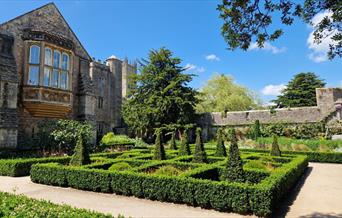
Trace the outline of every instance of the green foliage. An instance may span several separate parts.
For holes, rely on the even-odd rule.
[[[156,160],[165,160],[166,158],[166,156],[164,146],[161,141],[161,134],[162,134],[160,130],[158,129],[157,129],[155,134],[156,134],[155,146],[153,159]]]
[[[309,72],[307,73],[300,73],[294,76],[294,78],[289,82],[284,90],[282,90],[282,95],[278,96],[276,100],[272,101],[279,107],[295,107],[312,106],[316,106],[316,88],[321,88],[325,86],[325,82],[313,73]]]
[[[75,151],[70,161],[70,165],[76,166],[80,166],[90,164],[91,161],[90,160],[89,152],[87,148],[87,145],[83,143],[83,140],[81,135],[79,135],[76,146],[75,147]]]
[[[84,143],[88,144],[91,140],[92,136],[92,126],[89,124],[85,122],[81,122],[73,120],[59,120],[56,124],[56,128],[52,131],[51,135],[53,136],[55,141],[57,141],[61,148],[67,152],[68,152],[72,151],[75,146],[78,139],[78,136],[81,135],[84,142]]]
[[[126,124],[135,132],[142,136],[145,134],[151,133],[152,129],[161,127],[165,125],[176,124],[182,125],[190,123],[194,120],[195,112],[194,107],[197,101],[195,96],[197,92],[187,84],[192,80],[192,76],[182,72],[186,69],[180,66],[181,59],[174,57],[172,51],[162,48],[157,51],[153,50],[149,52],[149,60],[142,64],[141,72],[133,79],[136,84],[136,88],[132,90],[131,97],[127,99],[123,105],[122,114]]]
[[[203,142],[202,137],[202,132],[201,128],[197,128],[196,131],[196,138],[195,149],[194,153],[193,162],[198,163],[206,163],[207,161],[207,155],[205,151]]]
[[[185,129],[182,135],[181,139],[181,143],[179,151],[179,155],[183,156],[188,155],[190,155],[191,154],[190,147],[188,139],[188,131]]]
[[[235,131],[235,129],[232,129],[231,134],[231,139],[229,153],[229,157],[226,164],[226,178],[230,181],[240,182],[244,182],[245,178],[243,168],[243,163],[240,156]]]
[[[176,139],[175,140],[176,136],[176,132],[174,130],[171,134],[170,147],[170,149],[175,150],[179,149],[177,148]]]
[[[220,157],[223,156],[221,157],[226,157],[227,155],[226,148],[224,142],[224,138],[223,131],[220,127],[217,131],[217,136],[216,134],[217,142],[215,155]]]
[[[116,135],[112,132],[109,132],[103,136],[100,142],[102,144],[106,146],[117,145],[135,144],[135,143],[134,139],[132,139],[125,135]]]
[[[256,120],[253,126],[253,130],[252,135],[253,139],[255,140],[261,136],[261,132],[260,121],[258,120]]]
[[[111,171],[121,171],[130,170],[132,168],[131,165],[126,162],[121,162],[113,164],[111,167],[110,166],[108,170]]]
[[[254,93],[248,89],[235,83],[232,77],[225,75],[219,75],[215,74],[200,91],[199,96],[200,101],[196,107],[197,112],[201,113],[206,112],[217,112],[240,111],[260,108],[261,103]]]
[[[182,171],[171,165],[166,165],[164,166],[163,166],[157,169],[153,174],[156,175],[173,176],[178,176],[181,172],[182,174]]]
[[[275,134],[273,137],[272,147],[271,148],[270,155],[273,156],[281,156],[281,153],[278,142],[278,138]]]
[[[228,48],[232,50],[240,48],[246,51],[250,48],[252,42],[256,41],[257,46],[261,48],[268,45],[267,43],[271,42],[279,38],[284,32],[280,25],[292,25],[296,17],[300,17],[307,23],[313,26],[314,30],[313,34],[315,43],[320,44],[327,38],[331,40],[327,54],[330,60],[336,56],[342,57],[342,37],[340,33],[342,30],[341,23],[342,17],[341,12],[341,5],[340,1],[332,0],[307,0],[298,2],[293,0],[279,1],[264,1],[254,0],[250,1],[240,0],[224,0],[218,5],[217,9],[220,13],[220,17],[223,21],[223,25],[221,28],[221,33],[228,45]],[[313,23],[313,19],[316,15],[328,12],[332,14],[323,18]],[[275,22],[275,19],[279,19],[279,22]]]
[[[12,194],[0,192],[0,217],[16,217],[39,218],[53,217],[76,218],[85,218],[83,217],[92,218],[103,218],[107,217],[110,218],[113,216],[90,211],[89,210],[81,209],[74,208],[66,205],[58,205],[47,201],[39,200],[32,199],[24,196],[19,196]]]

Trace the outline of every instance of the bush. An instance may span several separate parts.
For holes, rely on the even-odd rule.
[[[255,122],[253,126],[252,134],[252,138],[255,140],[261,136],[261,131],[260,124],[259,120],[255,120]]]
[[[71,158],[70,163],[70,165],[77,166],[86,165],[91,163],[89,155],[89,152],[86,145],[83,142],[82,136],[80,135],[79,135],[75,149],[75,153],[74,154]]]
[[[240,182],[244,182],[245,181],[243,167],[243,163],[240,156],[238,148],[237,140],[234,128],[231,132],[231,140],[229,152],[229,156],[228,160],[226,164],[226,178],[230,181]]]
[[[105,134],[102,138],[100,142],[100,144],[105,146],[120,145],[128,145],[135,144],[135,140],[128,137],[129,136],[123,135],[116,135],[112,132],[108,132],[110,133]]]
[[[278,141],[278,139],[276,135],[274,135],[273,138],[272,147],[270,153],[271,156],[281,156],[281,152],[279,148]]]
[[[39,200],[32,199],[24,196],[17,196],[12,194],[0,192],[0,217],[22,217],[37,218],[54,217],[77,218],[85,218],[83,217],[92,218],[90,217],[98,218],[107,217],[109,218],[113,216],[107,215],[83,209],[79,209],[71,207],[72,206],[54,204],[47,201]]]
[[[222,138],[224,138],[223,134],[222,129],[218,129],[217,134],[217,142],[215,155],[221,157],[226,157],[227,155],[226,148],[224,144],[224,139]]]
[[[160,130],[156,130],[156,135],[155,146],[153,159],[156,160],[165,160],[166,158],[165,150],[163,145],[161,141],[161,132]]]
[[[179,149],[177,147],[175,137],[176,139],[176,133],[174,130],[171,134],[170,147],[170,149],[175,150]]]
[[[164,165],[166,166],[163,166],[157,169],[153,174],[156,175],[174,176],[178,176],[178,175],[183,172],[182,171],[173,166],[169,165]]]
[[[121,162],[113,164],[111,167],[110,166],[108,170],[111,171],[123,171],[132,169],[131,165],[126,162]]]
[[[205,151],[204,146],[202,139],[202,135],[201,134],[202,132],[200,128],[197,128],[196,131],[196,137],[195,150],[193,160],[193,162],[198,163],[206,163],[207,161],[207,156]]]
[[[181,143],[179,151],[179,155],[184,156],[189,155],[191,154],[190,147],[188,139],[188,131],[186,130],[184,130],[181,140]]]

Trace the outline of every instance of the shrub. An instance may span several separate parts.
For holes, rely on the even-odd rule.
[[[227,155],[226,148],[224,144],[223,133],[221,127],[219,130],[218,128],[217,135],[217,142],[215,155],[217,156],[221,156],[226,157]]]
[[[128,137],[129,136],[123,135],[116,135],[112,132],[108,132],[110,133],[105,134],[102,138],[100,142],[100,144],[105,146],[120,145],[135,144],[135,140]]]
[[[72,156],[70,161],[70,165],[77,166],[85,165],[90,164],[91,160],[90,162],[89,152],[86,145],[83,142],[82,136],[80,135],[79,135],[75,149],[74,155]]]
[[[156,134],[155,146],[153,159],[158,160],[165,160],[166,158],[165,150],[163,145],[161,141],[161,130],[157,129],[155,134]]]
[[[278,139],[276,135],[274,135],[273,138],[272,146],[271,148],[270,155],[273,156],[281,156],[281,152],[279,148]]]
[[[186,130],[184,130],[181,140],[181,143],[179,151],[179,155],[184,156],[189,155],[191,154],[190,147],[188,139],[188,131]]]
[[[170,149],[175,150],[177,150],[176,139],[175,141],[176,133],[174,130],[171,134],[170,147]]]
[[[154,173],[154,175],[158,175],[171,176],[176,176],[183,172],[182,171],[173,166],[169,165],[164,165],[166,166],[163,166],[157,169]]]
[[[253,126],[252,138],[255,140],[261,136],[261,131],[260,124],[259,120],[255,120],[255,122]]]
[[[202,135],[201,134],[202,132],[200,128],[197,128],[196,131],[196,137],[195,150],[193,160],[193,162],[200,163],[206,163],[207,161],[207,156],[205,151],[204,146],[202,139]]]
[[[234,129],[232,129],[231,134],[231,140],[229,152],[229,157],[226,166],[226,178],[230,181],[240,182],[244,182],[245,181],[243,167],[243,163],[240,156],[238,148],[237,140]]]
[[[121,162],[113,164],[111,167],[110,166],[108,170],[111,171],[123,171],[132,169],[131,165],[126,162]]]

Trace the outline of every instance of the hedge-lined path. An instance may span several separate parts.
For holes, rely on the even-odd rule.
[[[309,163],[309,167],[302,179],[297,185],[296,189],[291,193],[289,195],[287,201],[274,217],[291,217],[310,218],[315,217],[342,218],[342,164]]]
[[[32,198],[49,200],[54,203],[60,204],[64,203],[75,207],[89,209],[108,214],[109,213],[116,217],[119,213],[126,217],[141,218],[153,217],[158,218],[164,217],[167,218],[182,217],[197,218],[208,218],[247,217],[231,213],[223,213],[215,211],[192,207],[184,205],[154,201],[132,197],[120,196],[112,194],[97,193],[67,188],[56,187],[32,183],[29,177],[0,177],[0,191],[22,194]]]

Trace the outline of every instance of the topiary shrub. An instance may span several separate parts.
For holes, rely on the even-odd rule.
[[[113,164],[111,167],[110,166],[108,170],[111,171],[122,171],[129,170],[133,167],[126,162],[120,162],[118,163]]]
[[[75,148],[75,151],[70,161],[70,165],[74,166],[78,166],[90,164],[91,163],[88,149],[87,148],[86,144],[83,143],[83,140],[81,135],[79,135],[78,138]]]
[[[260,121],[258,120],[256,120],[253,126],[253,132],[252,137],[254,140],[258,139],[261,135]]]
[[[202,133],[201,128],[197,128],[196,131],[196,137],[195,150],[193,160],[193,162],[200,163],[206,163],[207,161],[207,156],[205,151],[201,133]]]
[[[166,166],[163,166],[157,169],[153,174],[156,175],[173,176],[178,176],[181,172],[182,174],[182,171],[173,166],[169,165],[164,165]]]
[[[270,155],[273,156],[281,156],[281,152],[279,148],[278,139],[278,138],[275,134],[273,137],[272,147],[271,148]]]
[[[179,155],[183,156],[190,155],[191,153],[189,144],[188,139],[188,131],[186,130],[184,130],[181,140],[181,143],[179,151]]]
[[[230,181],[239,182],[244,182],[245,178],[243,168],[243,163],[239,153],[238,145],[236,136],[235,129],[231,129],[231,143],[229,151],[229,157],[226,166],[226,179]]]
[[[166,158],[165,150],[163,145],[161,141],[161,132],[158,128],[155,133],[156,135],[155,146],[153,159],[156,160],[165,160]]]
[[[222,156],[226,157],[227,155],[226,149],[224,143],[223,132],[221,128],[219,128],[217,132],[217,142],[216,151],[215,155],[218,156]]]
[[[175,141],[176,136],[176,132],[174,130],[171,134],[170,147],[170,149],[175,150],[177,150],[176,139]]]

